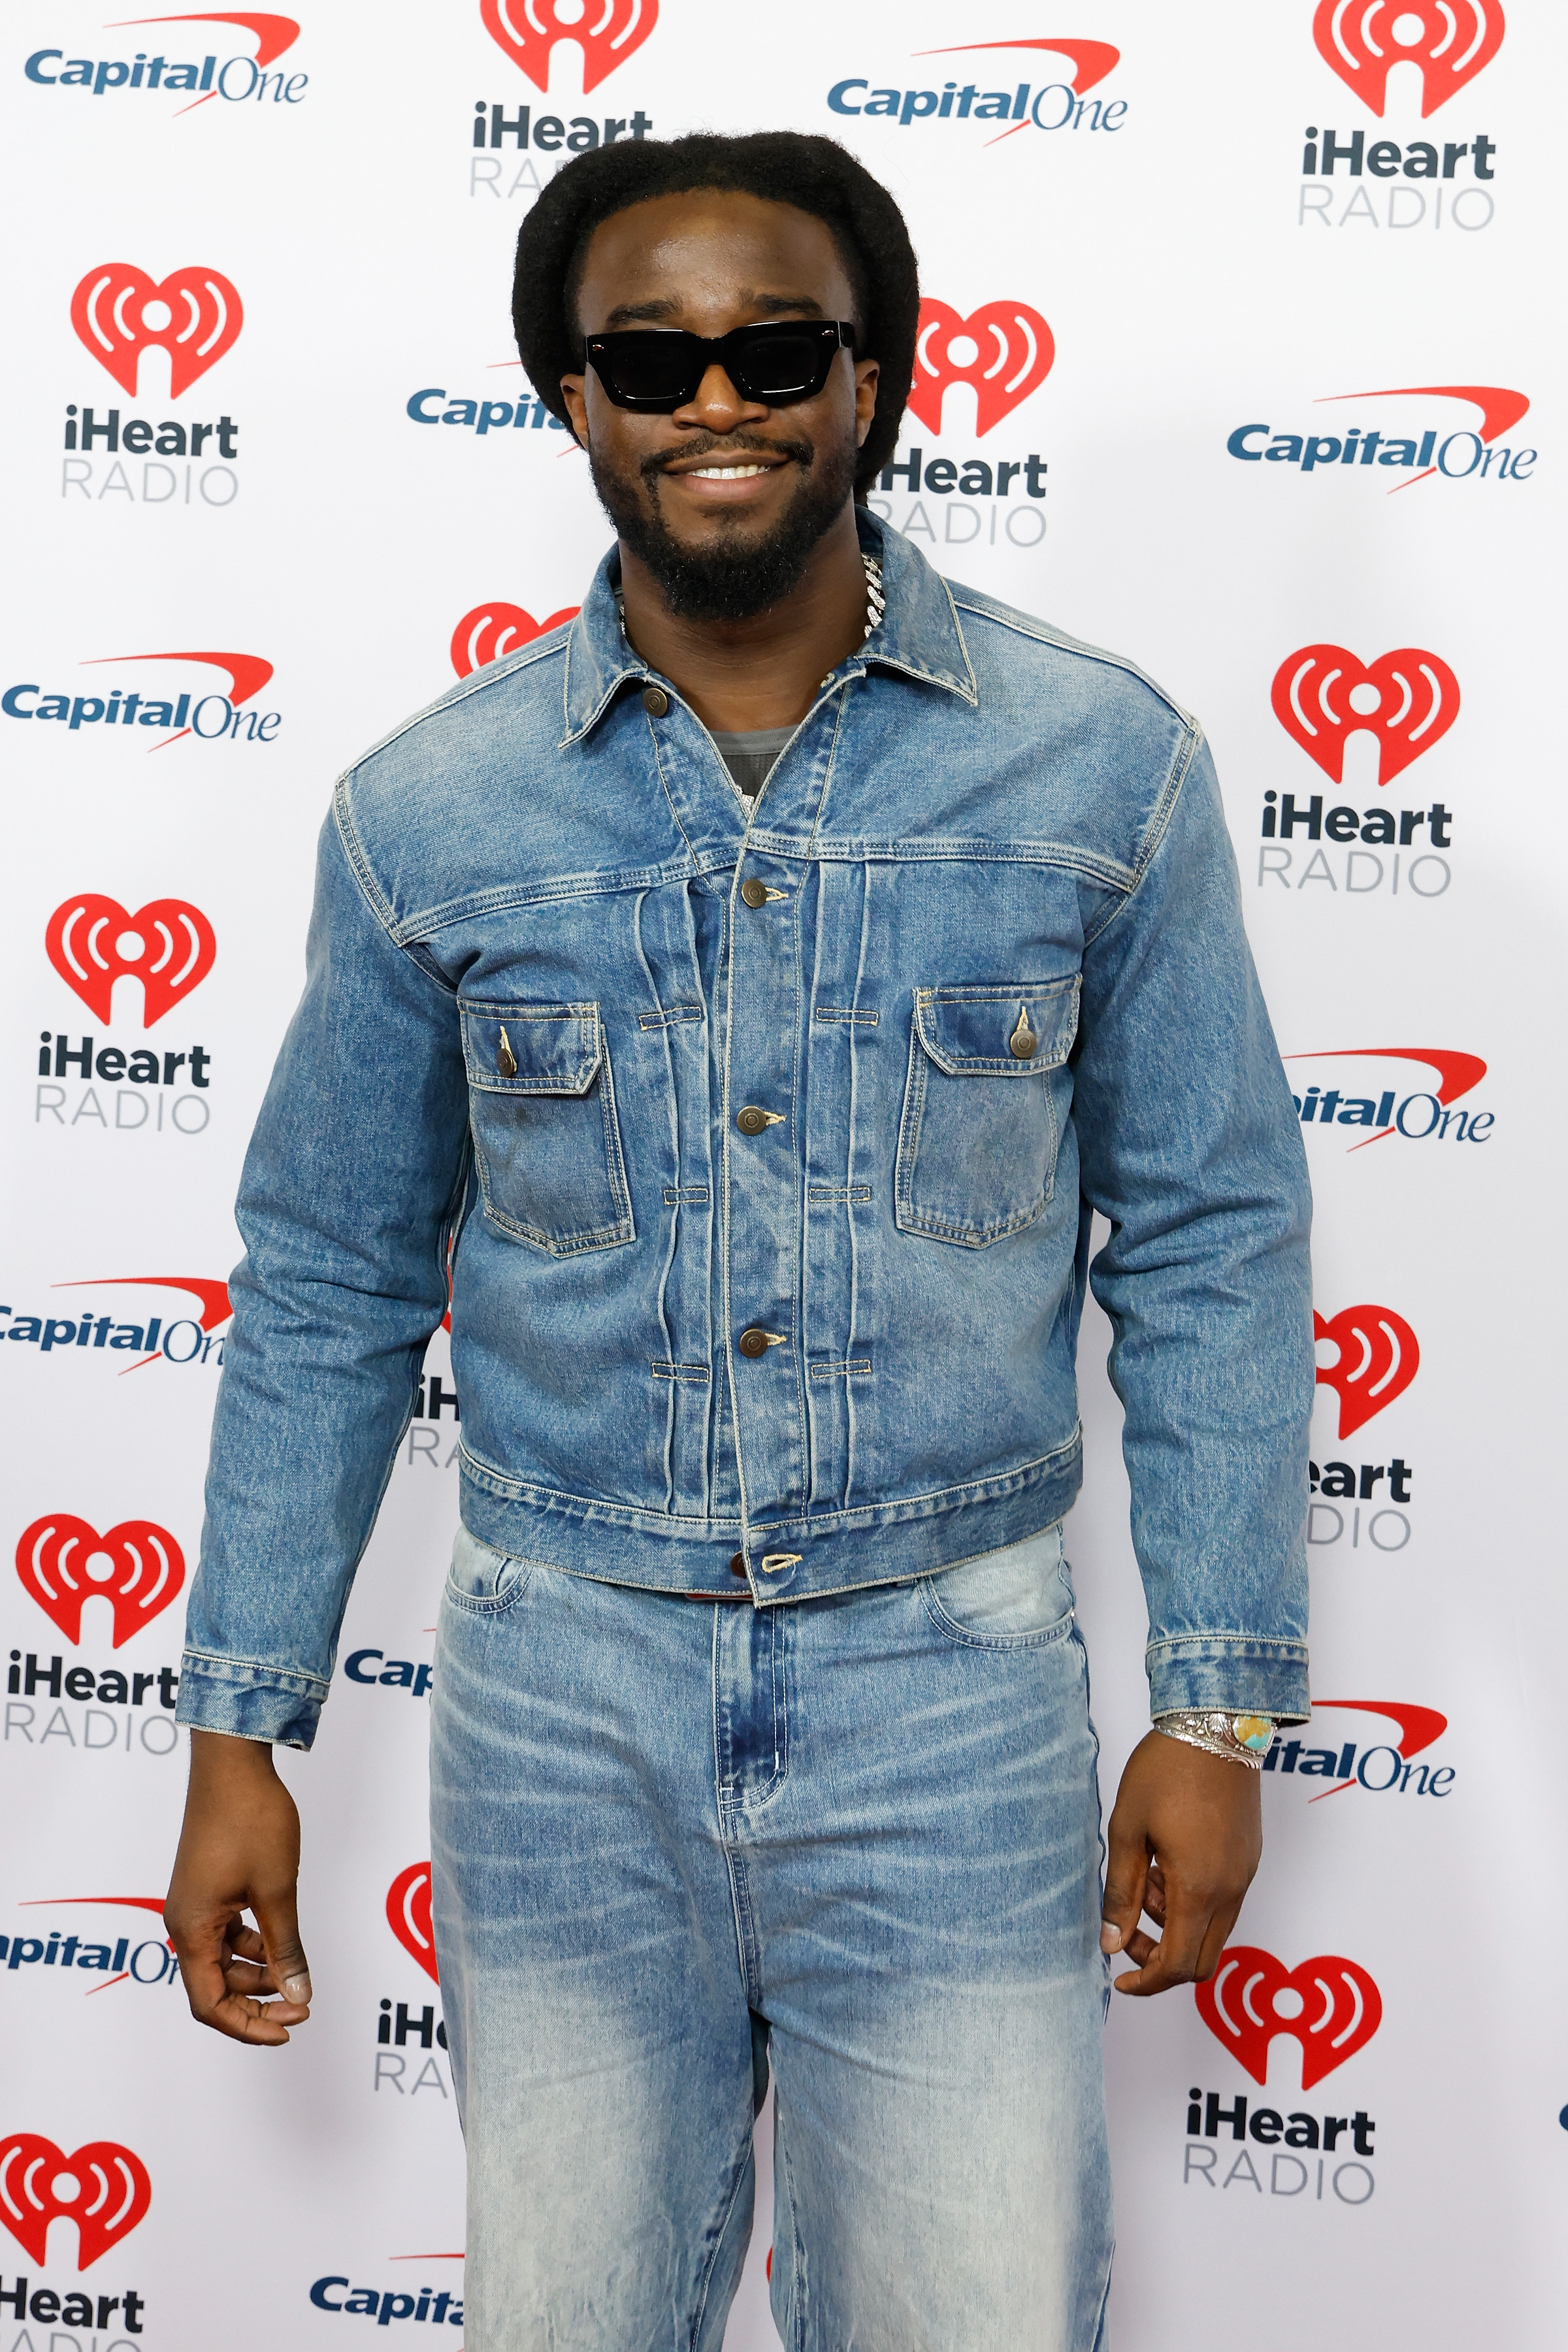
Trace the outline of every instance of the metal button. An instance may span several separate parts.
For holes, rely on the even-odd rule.
[[[500,1028],[496,1060],[497,1068],[500,1075],[509,1078],[516,1075],[517,1064],[504,1024]]]
[[[754,909],[763,906],[767,900],[767,889],[765,884],[754,877],[749,877],[742,884],[740,895],[744,904],[749,908]]]
[[[771,1124],[781,1123],[777,1115],[771,1115],[758,1107],[747,1105],[737,1113],[736,1125],[742,1133],[750,1137],[761,1134]]]
[[[744,1553],[738,1552],[731,1558],[729,1565],[731,1574],[742,1580],[747,1578],[748,1571]]]
[[[1038,1037],[1028,1025],[1025,1006],[1021,1003],[1017,1025],[1008,1041],[1010,1052],[1015,1058],[1024,1061],[1031,1058],[1037,1050]]]
[[[669,698],[663,689],[656,686],[648,686],[642,693],[643,707],[651,716],[657,718],[666,715],[669,708]]]
[[[756,1327],[751,1327],[742,1332],[737,1344],[742,1354],[748,1359],[756,1359],[765,1354],[770,1344],[769,1336],[765,1331]]]

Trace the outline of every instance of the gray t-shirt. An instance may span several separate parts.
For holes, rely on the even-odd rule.
[[[773,729],[714,733],[713,739],[741,794],[749,802],[754,798],[777,758],[795,730],[792,726]]]

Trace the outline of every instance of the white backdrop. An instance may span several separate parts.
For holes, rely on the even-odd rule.
[[[171,1705],[226,1303],[239,1158],[300,981],[314,838],[336,771],[465,666],[577,603],[607,536],[580,455],[534,415],[509,343],[510,249],[523,210],[574,136],[790,126],[842,137],[906,205],[932,308],[922,385],[884,508],[945,570],[1139,660],[1206,721],[1219,759],[1255,950],[1309,1128],[1324,1382],[1314,1425],[1313,1719],[1266,1781],[1268,1855],[1215,1991],[1112,2009],[1108,2045],[1122,2251],[1111,2303],[1114,2340],[1193,2352],[1237,2336],[1289,2352],[1544,2340],[1561,2302],[1552,2248],[1568,2147],[1554,1655],[1564,1641],[1548,1404],[1562,1254],[1543,1238],[1563,1166],[1547,949],[1564,897],[1552,675],[1562,453],[1550,264],[1561,177],[1562,16],[1537,0],[1363,1],[1082,0],[1074,9],[798,5],[755,26],[704,0],[531,0],[564,45],[526,32],[525,0],[106,22],[75,0],[21,0],[5,30],[11,359],[1,392],[15,586],[3,631],[12,916],[5,928],[5,1546],[4,1882],[0,1882],[0,2352],[336,2344],[335,2315],[461,2330],[462,2157],[424,1938],[426,1665],[456,1502],[445,1339],[354,1594],[318,1748],[282,1765],[306,1816],[303,1902],[317,2013],[283,2054],[245,2053],[191,2027],[158,1922],[184,1781]],[[1083,1346],[1089,1484],[1069,1524],[1110,1791],[1145,1717],[1142,1617],[1100,1320],[1089,1315]],[[730,2345],[765,2347],[766,2140],[758,2230]]]

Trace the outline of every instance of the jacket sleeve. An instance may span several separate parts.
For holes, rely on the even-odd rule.
[[[1147,1664],[1153,1711],[1222,1706],[1302,1720],[1308,1713],[1306,1528],[1309,1425],[1315,1380],[1309,1255],[1310,1192],[1302,1139],[1243,929],[1237,877],[1211,761],[1202,740],[1187,734],[1144,840],[1133,887],[1086,948],[1075,1104],[1084,1203],[1108,1218],[1111,1232],[1089,1276],[1114,1329],[1110,1374],[1124,1410],[1123,1448],[1131,1487],[1131,1530],[1150,1614]]]
[[[321,836],[304,993],[280,1052],[245,1162],[237,1214],[247,1253],[230,1283],[234,1307],[214,1425],[200,1566],[189,1600],[177,1717],[193,1726],[308,1748],[329,1686],[342,1616],[413,1405],[426,1343],[446,1311],[445,1245],[466,1174],[467,1091],[454,991],[392,939],[331,816]]]

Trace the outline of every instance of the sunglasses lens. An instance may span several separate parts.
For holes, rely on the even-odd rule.
[[[686,338],[676,334],[656,334],[644,341],[608,339],[599,367],[613,394],[626,400],[677,405],[690,394],[691,359]]]
[[[734,362],[738,388],[755,399],[776,399],[812,394],[821,389],[830,354],[822,337],[803,333],[776,338],[761,336],[741,349]]]

